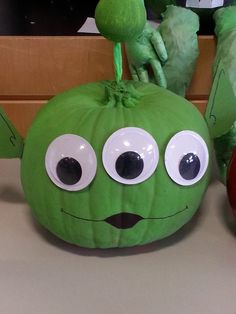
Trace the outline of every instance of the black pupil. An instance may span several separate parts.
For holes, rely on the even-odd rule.
[[[185,155],[180,162],[179,167],[179,171],[182,177],[186,180],[192,180],[196,178],[200,170],[200,161],[198,157],[198,156],[193,153],[189,153]]]
[[[65,157],[58,162],[56,169],[57,175],[61,182],[68,185],[73,185],[77,183],[80,179],[82,175],[82,170],[81,166],[79,162],[73,158],[69,157]]]
[[[126,179],[133,179],[139,176],[142,172],[144,167],[144,163],[142,158],[141,157],[138,153],[132,151],[128,151],[120,155],[117,160],[115,165],[117,173],[123,178]]]

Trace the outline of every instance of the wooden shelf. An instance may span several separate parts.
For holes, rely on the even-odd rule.
[[[16,127],[23,136],[25,136],[33,118],[41,106],[54,95],[72,87],[94,81],[114,78],[113,67],[113,47],[111,43],[99,36],[63,37],[17,37],[13,36],[9,37],[2,36],[0,39],[0,50],[1,54],[0,61],[0,102],[2,106],[6,111]],[[212,79],[212,68],[215,52],[215,42],[212,36],[199,37],[200,55],[197,64],[197,68],[186,97],[190,100],[203,112],[209,95]],[[124,60],[124,78],[130,78],[126,60]]]

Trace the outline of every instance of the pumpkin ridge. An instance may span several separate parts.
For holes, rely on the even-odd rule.
[[[135,108],[123,108],[122,112],[123,112],[124,125],[125,127],[129,126],[128,127],[136,125],[135,123],[134,114],[132,111],[134,110],[136,111],[135,114],[137,114],[137,111]],[[122,203],[124,204],[126,203],[125,200],[130,198],[130,192],[129,190],[131,187],[124,185],[122,187]],[[124,243],[126,237],[125,232],[120,232],[120,236],[119,247],[123,246],[122,243]],[[135,209],[133,205],[132,207],[132,213],[136,214],[136,207]]]
[[[156,186],[158,181],[156,175],[155,177],[153,173],[154,178],[150,178],[148,179],[151,180],[155,179],[154,180],[154,184],[152,184],[152,193],[151,200],[152,200],[150,204],[147,217],[150,217],[152,212],[154,202],[156,198],[155,191],[157,191],[157,190]],[[149,221],[148,219],[146,222],[146,226],[147,227],[143,228],[142,236],[140,238],[140,243],[143,243],[148,230],[151,223],[150,219]],[[142,117],[142,125],[144,125],[145,127],[146,130],[147,128],[146,126],[149,125],[149,121],[147,120],[145,115],[139,113],[139,115],[138,119],[141,120]],[[158,169],[159,164],[158,162],[157,168],[155,171],[155,172],[159,170]],[[158,143],[155,137],[154,138],[158,146]],[[141,116],[141,118],[139,117]],[[151,133],[152,135],[152,132]]]
[[[123,107],[122,110],[122,116],[121,114],[122,118],[123,125],[124,127],[127,123],[127,119],[126,110],[125,111]],[[124,185],[122,185],[121,188],[121,204],[124,204],[125,194],[125,190],[126,186]],[[119,232],[119,236],[117,240],[118,247],[121,247],[122,239],[122,234],[123,234],[120,229]]]
[[[63,223],[63,230],[66,230],[66,234],[68,234],[70,239],[72,239],[73,242],[73,236],[71,234],[70,228],[68,228],[68,223],[67,225],[66,220],[62,219]],[[61,199],[62,199],[61,201],[64,207],[65,201],[65,194],[67,194],[63,191],[62,190]]]
[[[99,112],[97,116],[94,124],[95,128],[92,128],[91,134],[90,137],[90,143],[92,143],[94,142],[94,138],[96,131],[97,126],[101,125],[99,123],[101,115],[103,112],[103,108],[100,108]],[[94,247],[99,246],[99,244],[96,238],[96,227],[91,221],[90,226],[91,224],[92,234],[92,240]],[[89,213],[90,219],[93,215],[92,211],[93,211],[91,204],[91,198],[89,197],[90,193],[88,195],[88,203]],[[96,154],[97,155],[97,159],[101,157]],[[89,187],[89,191],[91,188],[91,184]]]
[[[123,185],[121,191],[121,195],[122,203],[125,204],[126,185]],[[127,117],[126,112],[123,110],[122,109],[123,125],[126,126],[127,124],[127,119],[128,121]],[[118,246],[119,247],[121,247],[122,239],[122,234],[124,234],[120,232],[122,231],[119,231]]]

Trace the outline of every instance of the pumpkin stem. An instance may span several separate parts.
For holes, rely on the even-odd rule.
[[[118,81],[120,82],[114,81],[109,81],[106,83],[106,87],[107,97],[108,101],[106,105],[112,107],[122,106],[128,108],[135,107],[138,102],[140,97],[141,97],[141,93],[137,91],[132,81]]]
[[[122,79],[122,75],[123,71],[122,66],[122,54],[121,43],[114,43],[114,60],[115,74],[115,78],[117,82],[120,82]]]

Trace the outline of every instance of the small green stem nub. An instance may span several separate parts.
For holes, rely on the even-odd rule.
[[[122,71],[123,73],[122,64],[122,54],[121,43],[115,43],[114,46],[114,60],[115,72],[115,76],[116,82],[120,82],[122,79]]]

